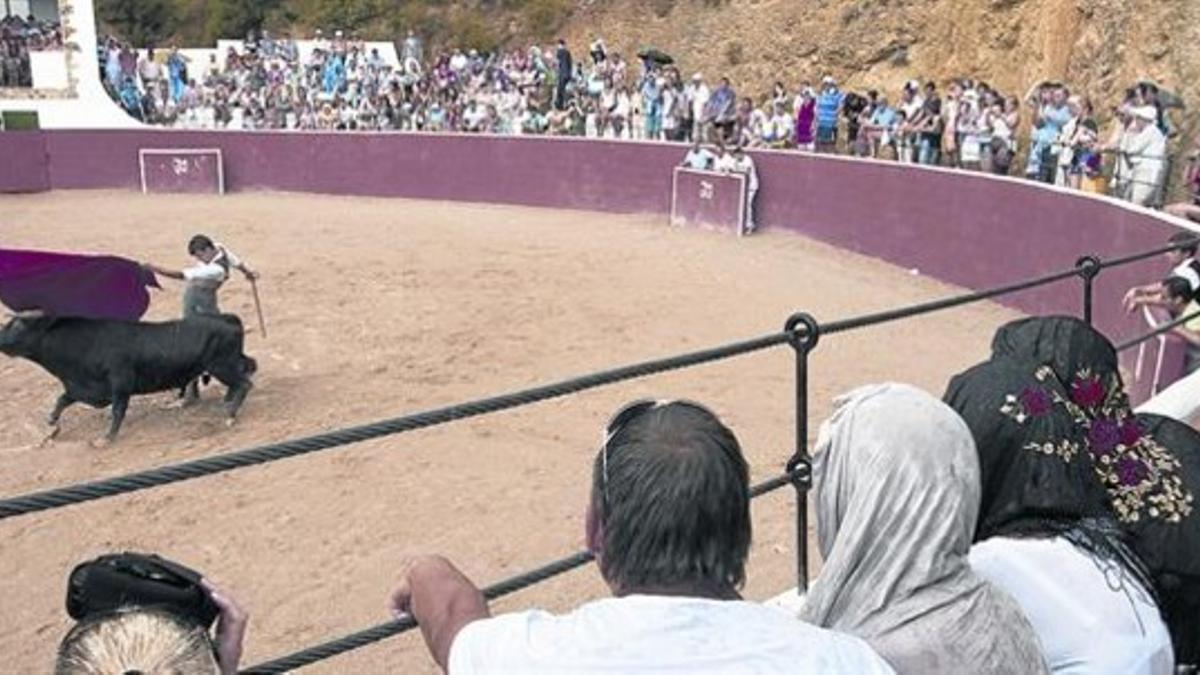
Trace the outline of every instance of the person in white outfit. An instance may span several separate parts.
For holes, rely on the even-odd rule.
[[[746,184],[745,211],[743,223],[741,222],[742,234],[749,234],[757,231],[757,223],[755,219],[755,201],[759,188],[759,178],[754,160],[747,154],[740,144],[733,148],[731,155],[731,160],[728,164],[730,171],[745,175]]]
[[[620,409],[607,426],[593,464],[585,539],[614,597],[593,601],[560,616],[536,609],[491,617],[481,592],[444,557],[421,557],[407,564],[391,601],[394,612],[409,612],[419,624],[428,647],[438,665],[453,675],[486,673],[590,675],[628,673],[803,675],[820,674],[874,675],[894,672],[863,640],[806,624],[779,609],[743,600],[739,594],[751,537],[748,470],[736,437],[714,414],[696,403],[639,401]]]
[[[1158,194],[1166,158],[1166,138],[1157,125],[1157,110],[1152,106],[1141,106],[1130,109],[1131,122],[1121,140],[1118,160],[1122,178],[1122,196],[1137,205],[1150,205]]]

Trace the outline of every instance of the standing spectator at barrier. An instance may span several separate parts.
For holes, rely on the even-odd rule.
[[[627,139],[631,137],[630,126],[633,110],[632,98],[627,87],[621,87],[615,91],[613,107],[610,112],[610,117],[612,137],[622,139]]]
[[[797,97],[796,110],[795,137],[795,145],[798,150],[810,152],[815,151],[816,133],[815,129],[816,117],[816,101],[815,92],[805,83]]]
[[[891,147],[895,159],[895,139],[897,130],[898,118],[896,109],[890,106],[887,96],[881,94],[878,99],[871,114],[862,131],[865,149],[865,156],[880,157],[880,149],[884,147]]]
[[[983,115],[980,104],[980,97],[975,88],[962,92],[958,106],[958,112],[955,118],[955,137],[958,150],[958,159],[956,166],[970,170],[980,170],[982,163],[982,154],[983,137],[981,123]]]
[[[947,92],[941,105],[941,122],[940,155],[949,166],[957,168],[961,166],[960,161],[961,141],[958,128],[958,117],[964,89],[963,85],[957,80],[952,80],[947,88]]]
[[[156,92],[162,79],[162,67],[156,60],[154,48],[152,47],[146,50],[146,54],[138,63],[137,73],[143,86],[147,91]]]
[[[173,45],[167,59],[167,68],[169,79],[169,91],[171,100],[177,103],[182,96],[188,79],[187,66],[188,59],[184,55],[180,53],[177,47]]]
[[[415,34],[413,30],[409,29],[402,44],[401,57],[404,60],[412,59],[419,64],[422,60],[422,48],[420,40]]]
[[[1170,266],[1168,277],[1182,278],[1188,282],[1195,297],[1200,297],[1200,261],[1196,259],[1198,248],[1198,234],[1191,232],[1177,232],[1170,236],[1167,243],[1176,247],[1163,255]],[[1122,304],[1126,311],[1132,313],[1141,305],[1166,306],[1167,302],[1160,281],[1135,287],[1129,289],[1123,297]]]
[[[708,103],[706,116],[714,128],[716,137],[727,143],[731,142],[735,137],[736,123],[736,107],[737,103],[736,94],[727,77],[721,77],[719,87],[712,92]]]
[[[1064,128],[1059,160],[1059,167],[1062,174],[1061,183],[1075,189],[1083,189],[1086,179],[1091,185],[1098,176],[1101,159],[1098,149],[1098,130],[1091,102],[1087,97],[1073,96],[1067,101],[1073,116],[1072,121]],[[1088,191],[1097,191],[1093,188]]]
[[[863,641],[802,623],[778,610],[742,600],[739,593],[751,537],[747,466],[736,437],[713,413],[693,402],[642,402],[623,407],[606,426],[592,469],[591,492],[586,519],[586,540],[614,597],[593,601],[561,616],[533,610],[492,617],[480,590],[448,560],[434,555],[406,561],[390,603],[395,613],[408,612],[417,621],[432,657],[444,671],[460,675],[489,672],[594,674],[624,672],[728,673],[749,670],[765,675],[817,673],[871,675],[892,671]]]
[[[734,133],[734,144],[747,145],[758,144],[761,139],[767,117],[760,107],[755,106],[751,98],[745,96],[738,105],[736,111]]]
[[[1066,103],[1069,93],[1062,84],[1045,82],[1036,86],[1026,98],[1034,109],[1032,141],[1025,173],[1027,178],[1047,183],[1053,182],[1057,164],[1057,148],[1055,144],[1071,116],[1070,111]]]
[[[555,72],[556,81],[554,105],[555,109],[562,110],[566,108],[566,94],[574,72],[574,65],[572,56],[563,38],[559,38],[555,54],[556,68]]]
[[[837,140],[838,120],[841,115],[845,94],[838,88],[834,77],[826,75],[822,81],[822,88],[816,99],[816,152],[831,153],[836,152],[837,146]]]
[[[640,92],[641,108],[643,112],[644,136],[647,140],[661,140],[663,123],[662,96],[662,91],[665,86],[665,80],[659,77],[654,73],[649,73],[644,79]]]
[[[143,121],[145,117],[142,105],[142,99],[141,94],[133,77],[125,77],[119,91],[119,99],[122,106],[128,114],[138,121]]]
[[[994,104],[991,114],[988,115],[986,127],[991,139],[990,144],[990,172],[997,175],[1010,175],[1013,158],[1018,150],[1016,132],[1020,124],[1020,104],[1015,96],[1009,96],[1000,103]]]
[[[1171,204],[1165,207],[1166,212],[1177,217],[1184,218],[1200,223],[1200,135],[1194,142],[1193,148],[1187,155],[1187,163],[1184,175],[1184,182],[1189,195],[1187,200]]]
[[[1158,113],[1154,106],[1144,105],[1130,110],[1131,122],[1128,132],[1124,137],[1119,151],[1124,164],[1128,169],[1128,179],[1121,196],[1137,205],[1150,206],[1157,198],[1166,158],[1166,138],[1156,122]]]
[[[822,425],[813,460],[818,542],[824,563],[799,615],[806,621],[863,638],[900,673],[916,675],[1002,674],[1033,675],[1047,672],[1036,635],[1020,608],[1008,594],[978,576],[967,561],[981,502],[980,463],[969,429],[954,411],[927,393],[907,385],[887,384],[862,387],[838,399],[834,416]]]
[[[755,217],[755,208],[756,198],[759,188],[759,180],[755,163],[750,155],[746,153],[743,146],[739,144],[734,147],[731,154],[731,160],[728,164],[729,172],[742,174],[745,178],[746,199],[744,221],[740,225],[742,234],[750,234],[756,231],[758,226]]]
[[[787,147],[793,137],[793,120],[789,112],[789,104],[785,101],[774,104],[774,112],[767,124],[767,133],[764,137],[764,143],[769,147],[779,149]]]
[[[905,85],[902,91],[901,100],[898,106],[902,119],[897,128],[897,159],[903,163],[912,163],[918,160],[919,134],[917,129],[924,107],[925,99],[920,93],[920,84],[915,80],[910,80]]]
[[[683,126],[680,112],[685,108],[685,104],[672,70],[668,75],[660,91],[660,106],[662,130],[662,136],[665,140],[681,142],[685,139],[681,133]]]
[[[860,154],[858,146],[858,139],[861,126],[863,113],[868,111],[874,106],[879,94],[873,90],[868,92],[866,96],[851,92],[845,95],[841,113],[846,122],[846,150],[852,154]]]
[[[921,111],[916,120],[910,122],[910,126],[917,135],[918,141],[918,162],[923,165],[939,165],[941,157],[942,135],[944,124],[942,102],[937,93],[936,84],[931,81],[926,83],[924,91],[924,102]]]
[[[781,81],[777,80],[774,84],[772,90],[771,97],[772,111],[776,105],[783,105],[789,109],[791,102],[791,97],[785,84]]]
[[[706,114],[710,97],[710,90],[704,82],[702,73],[695,73],[689,86],[690,90],[686,92],[688,101],[689,99],[692,124],[692,138],[705,142],[709,139],[708,121]]]

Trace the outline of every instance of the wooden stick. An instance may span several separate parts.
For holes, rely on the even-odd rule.
[[[259,324],[264,340],[267,336],[267,332],[256,280],[251,277],[250,282],[252,289],[255,306]]]

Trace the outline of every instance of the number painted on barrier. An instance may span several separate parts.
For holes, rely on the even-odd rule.
[[[714,196],[714,184],[708,181],[701,181],[700,186],[699,195],[700,199],[711,201]]]
[[[189,173],[189,161],[185,158],[176,158],[172,160],[172,170],[175,175],[184,175]]]

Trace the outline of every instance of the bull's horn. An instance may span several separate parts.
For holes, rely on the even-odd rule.
[[[34,309],[32,310],[25,310],[9,313],[6,312],[6,315],[17,319],[31,319],[42,318],[46,316],[44,310],[38,309]]]

